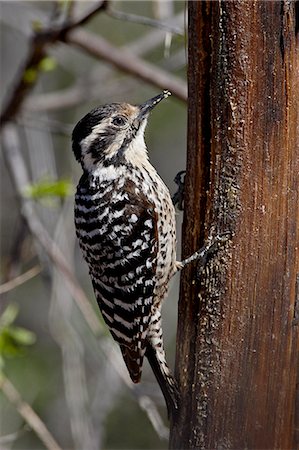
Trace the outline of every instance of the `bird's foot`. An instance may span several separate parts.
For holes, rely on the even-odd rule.
[[[195,260],[199,260],[203,266],[214,251],[232,238],[232,233],[229,231],[217,235],[214,237],[210,236],[207,241],[205,245],[196,252],[189,257],[180,262],[177,263],[178,270],[182,269],[190,263]]]

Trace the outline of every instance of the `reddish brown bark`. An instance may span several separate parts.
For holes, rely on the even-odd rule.
[[[184,257],[198,249],[212,229],[214,234],[229,230],[234,233],[232,243],[218,252],[199,273],[195,264],[182,274],[177,343],[176,373],[182,392],[181,412],[171,428],[170,447],[180,449],[278,449],[289,449],[298,447],[296,432],[296,380],[299,360],[298,356],[299,188],[298,100],[299,86],[298,42],[295,2],[205,2],[189,1],[189,113],[185,211],[183,229]]]

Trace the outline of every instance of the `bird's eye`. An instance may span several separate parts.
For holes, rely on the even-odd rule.
[[[120,127],[120,126],[124,126],[126,123],[126,119],[124,117],[120,116],[116,116],[112,121],[113,124]]]

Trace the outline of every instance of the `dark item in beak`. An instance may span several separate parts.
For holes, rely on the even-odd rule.
[[[144,103],[139,106],[140,111],[139,116],[140,119],[144,118],[154,107],[164,99],[170,96],[171,94],[171,92],[167,90],[164,90],[163,93],[160,94],[150,99]]]

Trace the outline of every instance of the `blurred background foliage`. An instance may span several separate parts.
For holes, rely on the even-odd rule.
[[[21,70],[30,48],[30,38],[34,30],[63,24],[67,17],[79,16],[99,2],[75,1],[1,1],[1,104],[5,104],[12,94],[15,80],[21,73],[27,83],[35,83],[14,118],[23,160],[31,182],[24,187],[21,199],[1,151],[1,266],[0,355],[1,371],[13,384],[21,396],[40,417],[62,449],[167,449],[167,420],[164,402],[154,377],[146,363],[141,385],[131,387],[121,358],[117,371],[111,360],[119,350],[103,325],[100,336],[95,336],[76,305],[61,273],[29,229],[22,215],[22,202],[30,201],[41,223],[58,246],[87,296],[101,325],[102,320],[96,306],[89,277],[76,240],[73,222],[73,193],[82,171],[72,155],[70,138],[72,129],[78,120],[92,108],[100,104],[121,101],[137,104],[158,93],[161,89],[127,73],[119,71],[104,60],[96,59],[65,42],[57,42],[48,48],[38,67]],[[83,26],[89,32],[102,37],[117,47],[122,47],[186,83],[185,1],[151,1],[112,1],[108,3],[113,10],[137,15],[181,28],[180,35],[152,24],[134,23],[131,16],[118,18],[101,10]],[[177,189],[172,178],[185,167],[186,108],[184,102],[172,96],[155,110],[150,119],[146,134],[150,158],[172,193]],[[38,449],[45,447],[5,395],[0,393],[0,448],[5,449]],[[166,348],[169,364],[173,367],[175,342],[178,283],[177,277],[172,283],[163,311]],[[156,419],[164,422],[158,434],[141,404],[148,397],[154,401],[158,411]],[[177,216],[179,237],[181,216],[180,212]]]

